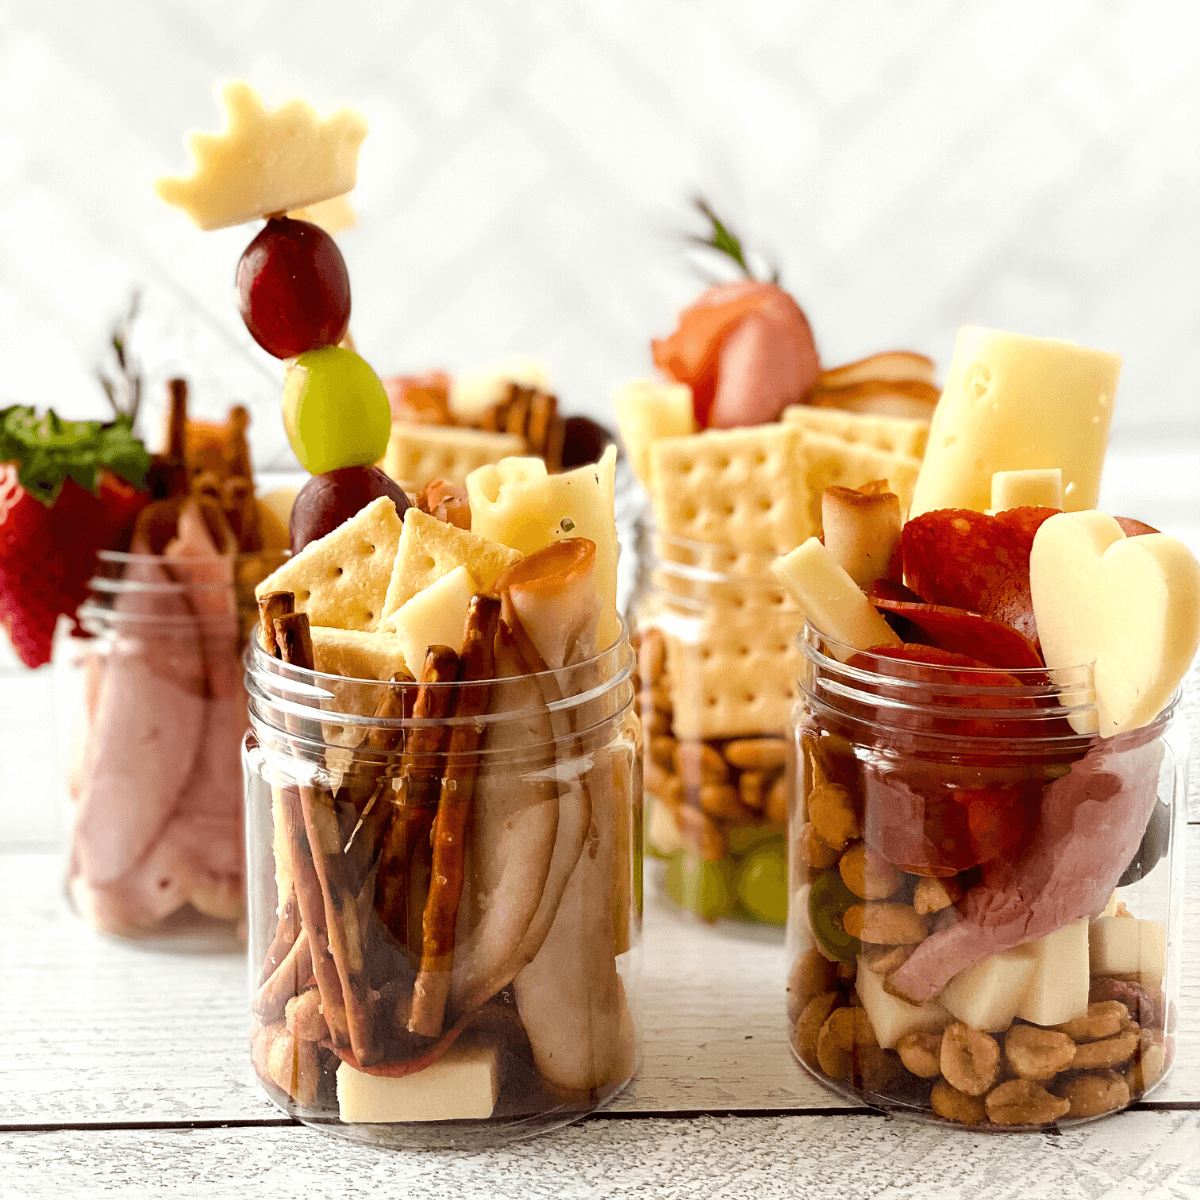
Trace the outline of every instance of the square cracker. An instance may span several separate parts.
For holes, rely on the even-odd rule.
[[[924,454],[928,438],[930,422],[916,418],[896,417],[853,412],[804,404],[795,404],[785,408],[780,416],[783,423],[798,426],[808,433],[836,437],[847,442],[860,444],[884,451],[921,458]]]
[[[651,500],[658,531],[669,536],[739,548],[742,552],[780,554],[795,548],[813,532],[804,461],[801,456],[802,429],[775,424],[758,427],[708,431],[694,435],[654,440],[649,447]]]
[[[390,497],[380,497],[321,539],[311,543],[256,587],[256,598],[268,592],[292,591],[296,612],[307,612],[311,625],[353,630],[374,630],[379,624],[403,525]]]
[[[519,552],[438,519],[411,507],[405,516],[397,553],[382,611],[383,618],[388,618],[408,600],[458,567],[465,566],[482,591],[491,593],[498,578],[523,557]]]
[[[874,480],[887,479],[890,490],[899,496],[902,514],[908,513],[922,460],[912,455],[888,452],[868,445],[847,442],[840,438],[805,432],[800,452],[804,463],[808,487],[809,517],[815,530],[820,530],[823,492],[834,484],[854,489]]]
[[[386,452],[380,466],[389,476],[410,490],[420,491],[427,483],[439,478],[461,485],[471,471],[510,456],[523,455],[526,451],[526,442],[520,435],[449,426],[420,425],[393,422]]]

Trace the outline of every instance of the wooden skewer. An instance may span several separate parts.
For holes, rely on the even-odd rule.
[[[450,734],[447,765],[441,786],[432,833],[432,861],[429,891],[423,914],[421,963],[414,987],[408,1027],[411,1032],[430,1037],[441,1035],[449,992],[455,942],[455,930],[465,871],[465,839],[478,765],[476,754],[483,739],[483,727],[478,724],[455,725]],[[459,681],[473,686],[456,689],[453,715],[457,718],[479,718],[486,710],[491,690],[479,682],[492,679],[495,672],[495,642],[501,602],[478,593],[469,604],[458,676]]]

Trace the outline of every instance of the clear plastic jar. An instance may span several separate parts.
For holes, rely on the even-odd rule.
[[[55,706],[59,740],[68,768],[68,897],[76,913],[96,930],[182,949],[223,949],[240,943],[245,905],[240,746],[248,724],[240,658],[257,615],[253,587],[280,564],[281,554],[268,552],[218,558],[190,559],[102,552],[78,621],[85,636],[62,637],[55,650]]]
[[[812,1075],[836,1091],[885,1110],[994,1130],[1070,1124],[1123,1109],[1161,1082],[1174,1057],[1180,971],[1187,730],[1175,700],[1150,726],[1108,739],[1076,731],[1096,728],[1089,669],[1003,671],[937,666],[857,654],[806,629],[800,699],[793,724],[789,829],[788,1008],[793,1052]]]
[[[250,880],[251,1051],[260,1086],[273,1102],[305,1123],[351,1138],[399,1147],[486,1145],[523,1137],[573,1121],[618,1094],[636,1070],[641,921],[640,726],[633,709],[634,655],[624,635],[613,648],[586,662],[560,670],[476,684],[415,684],[349,680],[282,664],[253,643],[246,656],[251,722],[244,755]],[[417,713],[480,712],[482,716],[413,717]]]
[[[729,917],[784,925],[787,900],[785,844],[787,723],[795,697],[800,658],[794,642],[803,621],[797,609],[769,571],[771,557],[647,532],[640,586],[631,608],[639,654],[639,706],[644,725],[644,773],[647,852],[662,862],[660,882],[665,893],[677,904],[708,921]]]

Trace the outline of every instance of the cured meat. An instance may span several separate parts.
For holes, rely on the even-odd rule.
[[[958,972],[1022,943],[1041,938],[1081,918],[1093,916],[1103,909],[1124,869],[1136,851],[1154,805],[1163,750],[1160,739],[1143,732],[1142,740],[1133,746],[1097,741],[1066,775],[1045,788],[1040,825],[1031,850],[1004,887],[978,886],[970,891],[958,907],[962,918],[953,926],[927,938],[889,979],[889,989],[916,1004],[932,998]]]

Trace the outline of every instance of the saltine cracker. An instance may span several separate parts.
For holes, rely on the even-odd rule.
[[[392,426],[387,449],[379,465],[386,474],[409,489],[418,491],[435,478],[461,484],[473,470],[525,452],[526,442],[520,435],[449,426],[420,425],[395,421]]]

